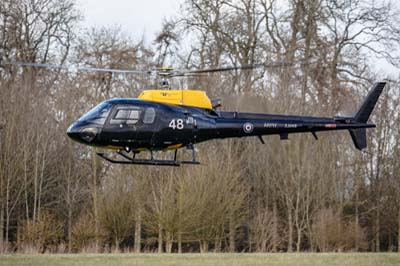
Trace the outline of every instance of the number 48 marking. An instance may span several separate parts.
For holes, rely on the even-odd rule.
[[[169,122],[169,127],[173,129],[174,131],[175,129],[182,130],[184,127],[184,123],[183,119],[172,119],[170,123]]]

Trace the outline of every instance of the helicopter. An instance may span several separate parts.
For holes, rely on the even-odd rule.
[[[101,148],[114,150],[118,159],[108,156],[102,152],[97,152],[98,156],[109,162],[119,164],[174,166],[179,166],[183,164],[201,164],[196,158],[195,144],[214,139],[257,137],[265,145],[263,135],[279,135],[281,140],[288,140],[289,134],[300,133],[310,133],[318,140],[317,132],[326,131],[348,130],[356,149],[361,150],[367,147],[366,130],[377,126],[367,122],[386,84],[385,82],[379,82],[374,85],[354,116],[341,116],[327,117],[284,115],[230,111],[219,111],[220,103],[219,99],[211,100],[203,90],[174,90],[170,88],[169,78],[182,76],[225,71],[253,69],[259,67],[273,67],[286,65],[286,62],[267,65],[250,65],[192,70],[175,70],[171,68],[161,68],[149,71],[79,67],[77,71],[92,71],[131,74],[155,74],[161,77],[160,85],[162,89],[154,90],[145,90],[136,98],[118,98],[110,99],[100,103],[69,126],[66,133],[72,140],[87,145]],[[22,66],[68,69],[68,66],[57,66],[45,64],[34,63],[12,62]],[[153,152],[173,150],[174,154],[172,159],[156,159]],[[191,160],[179,160],[177,154],[178,150],[185,147],[191,151]],[[145,159],[136,157],[138,153],[150,151],[150,157]]]

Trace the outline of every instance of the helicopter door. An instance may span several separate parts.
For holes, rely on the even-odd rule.
[[[155,126],[154,126],[156,119],[156,108],[152,107],[146,107],[144,110],[142,120],[140,120],[137,126],[137,131],[136,140],[140,146],[147,146],[153,144],[154,136],[154,130]]]
[[[105,126],[103,130],[103,134],[105,139],[112,143],[129,146],[136,146],[136,138],[138,129],[137,129],[141,114],[141,110],[139,107],[125,106],[117,106],[112,112],[108,122]]]

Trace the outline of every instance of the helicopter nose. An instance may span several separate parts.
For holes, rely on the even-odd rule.
[[[77,124],[75,123],[74,123],[70,125],[67,130],[67,135],[72,139],[76,141],[80,140],[79,139],[79,131],[75,125]]]
[[[93,142],[97,135],[98,131],[99,130],[95,127],[89,126],[81,126],[80,127],[78,123],[73,123],[67,130],[67,134],[72,140],[85,143],[89,143]]]

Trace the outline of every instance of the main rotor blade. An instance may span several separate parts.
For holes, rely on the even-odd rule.
[[[85,67],[73,66],[61,65],[57,65],[40,63],[36,63],[22,62],[15,61],[11,62],[6,62],[2,64],[7,64],[23,66],[36,67],[42,68],[57,69],[64,69],[68,71],[78,71],[97,72],[112,73],[131,74],[146,74],[148,75],[152,73],[152,71],[133,70],[131,69],[115,69],[105,68]]]
[[[187,70],[183,69],[179,70],[175,70],[171,68],[162,68],[151,70],[143,70],[123,69],[101,68],[80,66],[70,65],[58,65],[42,63],[23,62],[15,61],[11,62],[5,62],[2,64],[16,65],[23,66],[44,68],[53,69],[63,69],[72,72],[82,71],[91,72],[115,73],[126,74],[135,74],[148,75],[155,74],[160,76],[169,77],[176,77],[193,76],[201,74],[213,73],[218,72],[223,72],[237,70],[247,70],[259,68],[276,68],[288,66],[292,66],[298,64],[305,64],[301,62],[277,62],[266,64],[259,64],[236,66],[219,67],[202,69],[192,70]]]
[[[172,76],[184,76],[187,74],[211,73],[218,72],[222,72],[236,70],[247,70],[261,68],[271,68],[289,66],[297,64],[296,62],[274,62],[276,63],[264,64],[243,65],[241,66],[232,66],[213,68],[194,70],[176,70],[176,73],[172,74]]]

